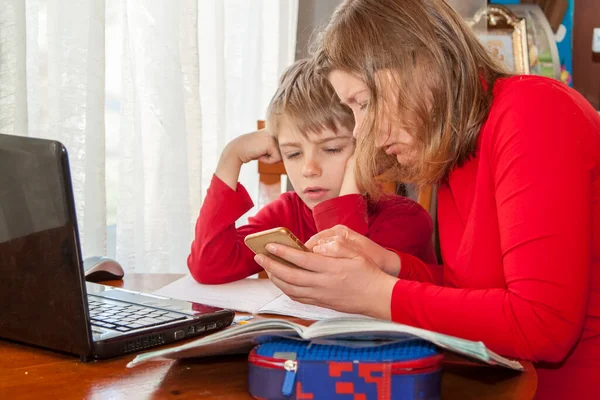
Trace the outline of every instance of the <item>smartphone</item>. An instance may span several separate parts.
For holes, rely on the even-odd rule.
[[[266,245],[270,243],[274,243],[283,245],[300,250],[309,252],[309,250],[293,233],[286,228],[282,227],[279,227],[247,235],[244,240],[245,244],[256,254],[262,254],[272,258],[285,265],[298,268],[300,267],[270,253],[266,249]]]

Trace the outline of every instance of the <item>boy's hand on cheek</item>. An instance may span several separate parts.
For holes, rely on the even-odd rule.
[[[343,180],[340,191],[340,196],[351,194],[361,194],[356,181],[355,170],[355,155],[353,155],[347,160],[345,174]]]

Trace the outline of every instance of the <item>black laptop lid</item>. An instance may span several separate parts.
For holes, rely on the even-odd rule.
[[[86,318],[87,306],[73,195],[66,149],[59,142],[0,134],[0,337],[80,355],[91,355],[91,332]]]

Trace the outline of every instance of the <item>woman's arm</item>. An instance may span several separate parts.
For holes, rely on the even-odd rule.
[[[581,333],[586,311],[589,288],[592,232],[591,193],[590,148],[597,149],[597,144],[585,142],[582,136],[566,138],[566,133],[581,130],[591,130],[580,110],[569,101],[559,101],[552,91],[534,96],[527,92],[519,93],[497,120],[504,123],[501,134],[488,143],[493,153],[492,166],[506,287],[485,289],[446,288],[426,283],[394,279],[390,303],[382,304],[390,289],[390,277],[373,268],[373,263],[369,256],[353,247],[351,242],[333,241],[313,248],[321,254],[310,254],[275,246],[276,254],[306,269],[290,268],[264,257],[257,258],[263,267],[271,273],[273,282],[297,300],[345,311],[362,313],[381,318],[387,316],[395,321],[473,340],[480,340],[493,350],[505,355],[536,361],[556,362],[564,359]],[[539,110],[554,109],[554,102],[563,103],[556,112],[542,116]],[[556,183],[568,183],[568,192]]]
[[[497,134],[484,144],[493,156],[489,166],[493,173],[505,281],[507,287],[492,289],[471,289],[443,288],[406,281],[396,282],[392,299],[392,318],[396,321],[474,340],[481,340],[493,350],[505,355],[537,361],[558,362],[566,356],[580,335],[586,311],[590,277],[592,228],[591,195],[591,164],[583,132],[591,129],[581,111],[566,98],[550,91],[536,95],[521,92],[513,107],[507,107],[498,119]],[[539,110],[554,110],[543,115]]]

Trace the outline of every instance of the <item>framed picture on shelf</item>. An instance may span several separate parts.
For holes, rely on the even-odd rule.
[[[491,55],[504,65],[511,72],[521,74],[530,74],[529,62],[526,23],[525,19],[518,17],[505,7],[496,5],[489,5],[476,12],[473,18],[466,21],[471,26],[481,42],[487,48]]]
[[[561,62],[557,45],[558,38],[555,35],[548,20],[539,5],[535,4],[518,4],[506,6],[518,16],[524,18],[526,22],[530,72],[532,74],[544,76],[561,80],[565,83],[570,84],[570,75],[566,70],[564,80],[561,74]]]

